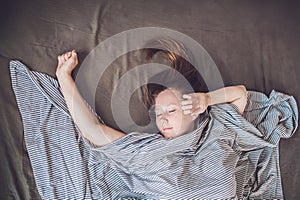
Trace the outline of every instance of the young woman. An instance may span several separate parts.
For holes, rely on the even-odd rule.
[[[146,97],[148,106],[155,106],[156,123],[157,127],[162,135],[166,138],[174,138],[189,132],[195,128],[195,124],[197,117],[207,109],[211,105],[222,103],[230,103],[235,105],[241,114],[243,113],[247,102],[247,91],[245,87],[241,85],[222,88],[211,92],[206,93],[198,92],[185,94],[185,92],[179,88],[173,87],[172,86],[168,87],[148,84]],[[100,123],[87,106],[79,92],[71,75],[72,71],[78,63],[77,54],[74,50],[58,56],[58,64],[56,72],[57,77],[68,108],[74,121],[80,130],[83,136],[95,145],[102,146],[108,144],[125,136],[125,133],[119,131]]]
[[[159,133],[134,132],[126,134],[100,123],[81,96],[71,75],[78,62],[76,52],[72,51],[58,56],[58,64],[56,73],[59,83],[58,87],[56,80],[40,72],[32,72],[19,62],[11,62],[12,83],[23,119],[25,140],[39,191],[42,197],[48,199],[84,198],[107,199],[241,199],[245,198],[264,199],[283,199],[278,157],[278,146],[280,138],[290,137],[296,130],[298,119],[297,103],[293,97],[274,91],[268,97],[262,93],[251,91],[247,92],[244,86],[231,86],[208,92],[193,66],[179,56],[185,54],[174,52],[169,42],[167,48],[146,49],[151,58],[159,49],[165,49],[161,58],[170,60],[170,71],[166,70],[150,78],[143,90],[144,102],[149,110],[150,117],[154,117]],[[190,86],[184,87],[179,77],[189,82]],[[64,103],[59,91],[63,93],[69,112]],[[78,127],[83,138],[78,136]],[[71,113],[73,120],[68,117]],[[77,124],[75,128],[73,121]]]

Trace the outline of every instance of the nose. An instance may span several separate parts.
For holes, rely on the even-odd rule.
[[[162,124],[168,122],[169,121],[168,116],[168,112],[167,114],[166,112],[162,114],[160,120],[160,121]]]

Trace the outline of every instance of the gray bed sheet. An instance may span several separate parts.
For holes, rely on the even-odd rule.
[[[225,85],[243,84],[250,90],[255,90],[269,94],[272,89],[286,93],[294,96],[298,103],[300,99],[300,90],[299,77],[300,73],[299,40],[300,4],[296,1],[240,1],[236,0],[222,1],[135,1],[131,0],[125,1],[32,1],[13,1],[1,2],[0,11],[0,64],[1,68],[0,79],[1,94],[0,99],[0,156],[1,160],[0,199],[39,199],[34,180],[24,140],[22,123],[20,115],[12,89],[9,73],[9,60],[14,59],[20,60],[33,70],[42,72],[55,77],[56,61],[57,55],[71,49],[76,49],[79,56],[79,66],[85,58],[99,43],[110,37],[123,31],[141,27],[162,27],[178,31],[191,37],[204,47],[217,65]],[[298,130],[292,138],[280,141],[280,163],[284,195],[285,199],[298,199],[300,195],[298,187],[300,178],[300,138]],[[96,99],[107,99],[96,105],[96,111],[108,125],[118,128],[112,116],[109,104],[112,91],[112,84],[107,81],[120,76],[140,62],[133,52],[115,60],[105,72],[98,84],[102,86],[97,89]],[[133,118],[140,124],[145,124],[146,120],[138,105],[131,113]],[[133,98],[133,104],[138,100]],[[74,72],[75,77],[79,69]]]

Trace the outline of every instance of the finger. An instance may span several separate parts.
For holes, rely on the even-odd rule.
[[[67,53],[63,55],[65,61],[69,59],[68,54]]]
[[[68,59],[69,58],[72,56],[72,52],[70,51],[71,52],[67,52]]]
[[[185,94],[184,93],[182,97],[185,99],[190,99],[193,98],[189,95]]]
[[[200,104],[199,109],[204,112],[207,108],[208,107],[204,105],[201,105]]]
[[[77,54],[75,50],[72,50],[71,55],[72,56],[77,56]]]
[[[202,108],[201,110],[200,108],[200,113],[198,114],[204,113],[206,110],[206,108]]]
[[[184,110],[183,113],[185,115],[192,113],[191,112],[191,110]]]
[[[58,59],[60,64],[64,63],[63,62],[61,54],[60,56],[59,54]]]
[[[196,111],[195,109],[195,113],[200,114],[204,112],[205,112],[206,108],[202,108],[204,107],[200,108],[199,107]]]
[[[194,121],[195,119],[200,115],[196,113],[192,113],[191,116]]]
[[[185,100],[181,102],[181,105],[187,105],[192,104],[192,101],[190,100]]]
[[[191,116],[194,117],[198,115],[197,113],[191,113]]]
[[[196,110],[195,110],[190,114],[192,115],[197,116],[202,113],[200,111],[199,109],[198,109]]]
[[[193,106],[191,105],[185,105],[187,106],[182,106],[182,109],[185,110],[189,110],[193,108]]]
[[[63,55],[62,53],[60,56],[59,54],[59,58],[62,63],[64,60]]]

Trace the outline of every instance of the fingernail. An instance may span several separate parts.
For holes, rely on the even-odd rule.
[[[184,93],[182,97],[184,98],[188,98],[189,96],[185,94]]]
[[[185,115],[190,113],[190,110],[184,110],[184,113]]]

